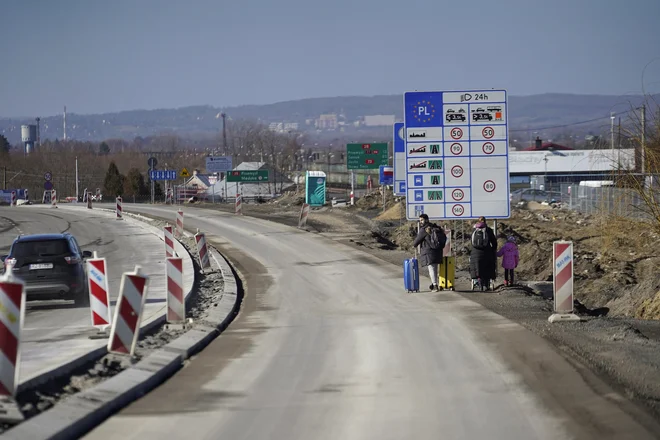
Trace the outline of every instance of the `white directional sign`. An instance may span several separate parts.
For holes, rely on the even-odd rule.
[[[415,220],[425,212],[431,220],[466,219],[484,216],[490,219],[510,218],[507,107],[506,90],[476,90],[472,91],[430,92],[405,92],[404,99],[406,174],[406,216],[408,220]]]

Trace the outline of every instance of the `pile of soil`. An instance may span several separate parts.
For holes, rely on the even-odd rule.
[[[359,210],[363,211],[383,209],[383,196],[380,189],[377,189],[361,197],[356,200],[355,204]],[[385,210],[387,210],[396,204],[400,202],[399,198],[395,198],[391,190],[385,190]]]

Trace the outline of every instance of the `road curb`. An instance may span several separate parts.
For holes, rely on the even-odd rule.
[[[207,325],[200,325],[195,327],[154,352],[139,362],[109,379],[89,389],[80,392],[38,415],[9,430],[0,436],[9,439],[45,439],[63,439],[78,438],[87,433],[118,411],[152,390],[170,377],[180,369],[184,361],[200,351],[224,331],[240,310],[241,300],[237,275],[228,262],[215,248],[209,247],[211,259],[220,270],[224,280],[223,294],[218,302],[208,310],[208,314],[204,321]]]

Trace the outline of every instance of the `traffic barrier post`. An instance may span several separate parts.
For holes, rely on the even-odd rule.
[[[57,208],[57,193],[55,189],[51,190],[51,208]]]
[[[185,323],[185,300],[183,290],[183,258],[177,256],[166,258],[167,293],[167,324],[181,324]]]
[[[117,196],[116,199],[116,219],[121,220],[123,219],[123,200],[121,196]]]
[[[183,237],[184,225],[184,215],[183,211],[179,209],[177,212],[176,221],[176,238],[181,238]]]
[[[554,304],[553,311],[554,313],[548,318],[549,322],[576,321],[580,321],[580,318],[574,314],[573,284],[573,268],[574,264],[573,257],[573,243],[570,241],[553,241],[553,300]]]
[[[11,191],[11,196],[10,205],[12,206],[16,206],[17,204],[17,200],[16,191]]]
[[[0,350],[5,361],[0,362],[0,396],[7,397],[15,397],[19,376],[21,336],[25,313],[25,289],[23,281],[13,276],[12,266],[0,278],[0,329],[2,333],[0,340]]]
[[[120,290],[116,305],[115,312],[112,323],[108,345],[108,352],[122,354],[134,355],[136,345],[138,340],[140,329],[140,325],[147,293],[149,276],[142,274],[140,266],[136,266],[134,273],[123,273],[121,281]]]
[[[174,240],[172,226],[168,224],[166,224],[163,229],[164,231],[164,237],[166,257],[172,257],[174,254]]]
[[[95,250],[93,258],[86,260],[88,279],[88,287],[92,325],[99,331],[98,335],[90,336],[93,339],[100,337],[104,338],[108,336],[107,331],[112,322],[111,317],[111,311],[106,258],[98,258],[98,254]]]
[[[238,215],[242,215],[242,197],[240,194],[236,194],[235,205],[235,214]]]
[[[0,278],[0,328],[2,332],[0,339],[0,351],[4,360],[0,364],[0,422],[12,425],[22,422],[25,418],[15,398],[18,385],[21,356],[21,337],[25,316],[25,307],[26,297],[24,283],[19,279],[14,277],[11,266]]]
[[[307,220],[309,213],[310,209],[310,205],[306,203],[303,203],[299,217],[298,228],[302,228],[306,226]]]
[[[200,233],[198,228],[197,232],[194,237],[196,242],[199,260],[202,271],[210,267],[210,262],[209,255],[204,233]]]

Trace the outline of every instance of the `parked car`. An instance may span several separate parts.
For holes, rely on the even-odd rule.
[[[511,192],[510,199],[511,203],[516,203],[534,201],[539,202],[555,200],[559,201],[561,198],[561,193],[557,192],[534,189],[530,188],[521,189]]]
[[[92,253],[88,251],[82,251],[74,236],[68,233],[20,235],[13,242],[9,254],[0,257],[5,265],[5,271],[11,268],[14,276],[24,281],[27,299],[60,299],[73,300],[77,306],[88,305],[89,301],[86,272],[84,265],[85,258],[91,257]]]

